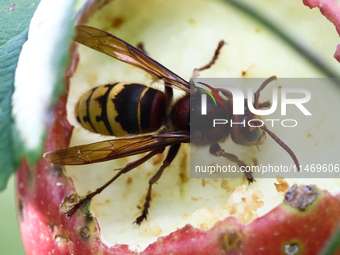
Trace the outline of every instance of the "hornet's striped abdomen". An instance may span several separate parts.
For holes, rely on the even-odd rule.
[[[102,85],[92,89],[81,96],[75,108],[75,114],[78,121],[83,127],[89,131],[105,135],[110,135],[119,137],[131,134],[146,133],[155,131],[161,127],[164,118],[166,114],[166,97],[164,93],[141,84],[127,83],[118,83],[114,84]]]

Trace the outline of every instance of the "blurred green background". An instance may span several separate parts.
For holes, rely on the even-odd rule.
[[[15,199],[14,182],[15,179],[13,174],[9,181],[6,189],[2,192],[0,192],[0,209],[1,207],[0,213],[1,217],[0,230],[0,255],[21,255],[25,254],[21,240],[18,221],[17,220],[16,203]]]

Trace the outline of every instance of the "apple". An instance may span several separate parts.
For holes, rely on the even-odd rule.
[[[189,156],[207,160],[208,148],[190,151],[188,145],[183,145],[178,156],[153,188],[151,207],[148,217],[140,226],[131,224],[139,216],[144,202],[149,180],[165,157],[160,155],[118,179],[89,203],[82,206],[70,220],[63,213],[68,206],[102,185],[115,174],[115,170],[137,157],[126,158],[102,163],[77,166],[66,166],[54,165],[42,158],[36,166],[32,166],[23,158],[17,177],[17,192],[20,227],[26,254],[244,254],[317,254],[328,242],[340,222],[339,179],[288,179],[284,179],[284,173],[272,180],[255,174],[256,182],[249,185],[244,177],[230,179],[216,178],[190,178],[189,167]],[[201,73],[201,77],[268,77],[272,75],[294,78],[308,77],[312,78],[325,77],[324,73],[296,53],[264,25],[235,7],[235,3],[226,1],[147,1],[118,0],[114,1],[88,1],[79,13],[77,24],[86,24],[109,32],[133,45],[142,42],[148,55],[188,81],[194,69],[208,63],[221,38],[227,42],[215,64],[208,70]],[[95,86],[117,82],[136,82],[164,89],[162,84],[128,65],[81,45],[73,44],[70,51],[71,63],[65,75],[65,90],[59,97],[49,116],[44,150],[48,152],[78,144],[84,144],[113,138],[87,132],[77,123],[74,113],[75,104],[82,94]],[[337,128],[338,119],[334,120],[327,110],[338,109],[338,88],[331,84],[325,84],[323,88],[317,87],[308,88],[315,99],[310,106],[313,116],[306,125],[300,125],[293,131],[280,127],[275,130],[276,135],[286,142],[296,154],[302,165],[310,164],[311,159],[318,161],[329,155],[336,158],[340,139]],[[292,37],[303,37],[307,46],[325,55],[324,60],[330,70],[335,70],[337,63],[332,57],[337,37],[325,19],[318,13],[313,13],[301,3],[286,0],[273,2],[268,1],[244,2],[245,6],[254,8],[269,19],[282,24]],[[258,148],[236,145],[230,138],[221,146],[249,163],[280,165],[292,159],[270,138]],[[263,101],[270,97],[270,88],[260,94]],[[299,119],[298,113],[292,113],[292,118]],[[30,50],[40,51],[33,45]],[[260,84],[255,84],[253,89],[257,89]],[[215,159],[227,164],[225,160]]]

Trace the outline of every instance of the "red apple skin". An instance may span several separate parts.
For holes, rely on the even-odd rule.
[[[339,195],[334,196],[325,191],[320,191],[316,199],[308,206],[306,210],[301,210],[294,208],[285,201],[267,214],[254,220],[249,224],[243,224],[233,217],[229,217],[215,224],[213,228],[207,231],[196,229],[188,225],[181,229],[165,237],[161,237],[154,243],[150,245],[142,254],[186,254],[230,254],[234,255],[239,254],[245,255],[262,254],[286,254],[285,249],[289,247],[297,251],[290,254],[319,254],[328,241],[340,222],[339,218],[340,208]]]

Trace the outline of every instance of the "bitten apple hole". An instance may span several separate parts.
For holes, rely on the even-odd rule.
[[[115,0],[94,13],[87,25],[107,31],[135,46],[142,42],[149,56],[183,78],[189,80],[194,69],[201,66],[209,61],[219,41],[223,39],[227,42],[214,66],[208,70],[200,72],[201,77],[269,77],[273,75],[280,77],[315,77],[315,71],[275,37],[265,27],[220,1],[165,1],[149,0],[141,2],[130,0]],[[121,176],[101,193],[93,198],[90,205],[90,210],[97,219],[101,230],[101,236],[107,244],[129,244],[131,249],[143,250],[157,239],[189,224],[204,230],[211,228],[216,222],[232,215],[247,224],[257,217],[263,215],[282,202],[286,186],[278,188],[274,184],[278,179],[262,179],[255,175],[256,182],[249,186],[243,175],[236,179],[206,178],[207,179],[190,178],[189,165],[189,156],[196,157],[198,161],[216,160],[221,164],[231,164],[224,159],[207,157],[210,148],[195,149],[190,156],[188,144],[182,146],[176,158],[153,187],[148,217],[140,226],[131,224],[140,215],[145,199],[149,180],[156,172],[162,163],[164,155],[157,156],[131,171]],[[164,91],[164,86],[152,80],[149,75],[126,64],[84,46],[79,46],[79,63],[70,83],[70,94],[68,104],[68,120],[75,127],[70,145],[85,144],[114,138],[90,133],[78,124],[74,115],[74,108],[80,96],[93,87],[116,82],[130,82],[146,84]],[[325,135],[323,130],[334,126],[329,117],[324,115],[324,108],[313,106],[311,112],[323,117],[311,120],[308,126],[299,127],[293,132],[287,132],[282,126],[275,130],[276,134],[296,151],[301,163],[307,163],[310,158],[322,158],[320,154],[334,153],[334,149],[340,142],[340,136],[335,128]],[[92,192],[105,183],[116,174],[116,170],[139,157],[135,156],[106,162],[79,166],[66,167],[68,175],[72,177],[78,194],[84,196]],[[230,138],[220,147],[236,155],[250,165],[264,163],[277,164],[285,157],[289,157],[276,143],[268,138],[266,142],[258,148],[235,145]],[[311,88],[311,94],[332,104],[332,108],[340,105],[331,85],[325,85],[326,88]],[[288,186],[296,183],[315,183],[336,191],[340,185],[339,180],[319,180],[291,179],[286,182]],[[262,101],[270,97],[271,89],[261,92]],[[306,137],[307,131],[313,133],[313,137]],[[175,98],[182,94],[175,90]],[[260,86],[255,83],[253,92]],[[309,16],[301,13],[301,18]]]

